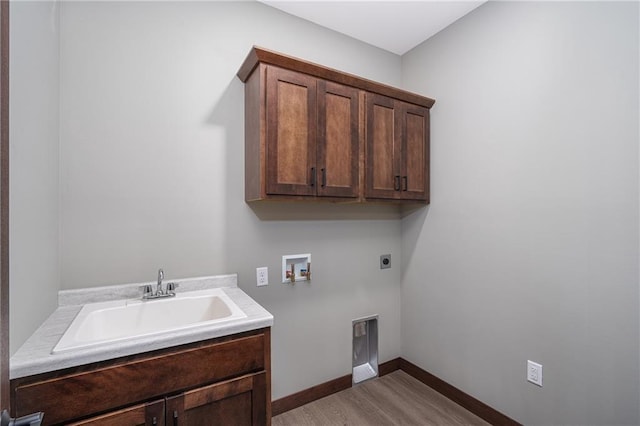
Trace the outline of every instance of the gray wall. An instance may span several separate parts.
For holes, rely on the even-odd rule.
[[[488,2],[403,57],[403,82],[408,89],[426,93],[438,100],[432,113],[432,202],[429,209],[403,219],[402,356],[525,424],[638,424],[639,383],[638,198],[639,85],[638,3],[554,3]],[[544,365],[544,388],[540,388],[525,381],[527,358]]]
[[[238,272],[241,287],[273,313],[273,397],[278,398],[350,372],[350,319],[379,313],[381,362],[401,355],[525,424],[639,424],[638,163],[638,3],[488,3],[401,58],[253,2],[213,3],[62,2],[59,13],[50,3],[12,3],[11,112],[11,270],[12,352],[54,308],[56,290],[154,279],[157,267],[164,267],[168,278]],[[437,98],[432,114],[432,204],[399,220],[394,209],[367,206],[281,205],[247,206],[243,200],[243,87],[234,74],[253,43]],[[311,251],[314,263],[314,282],[293,287],[277,283],[281,255]],[[544,388],[538,388],[524,381],[526,359],[544,364]],[[269,266],[270,286],[255,288],[256,266]],[[393,253],[394,268],[380,272],[377,263],[381,253]]]
[[[14,353],[28,337],[49,315],[57,305],[57,292],[60,287],[59,249],[58,145],[59,123],[58,114],[59,108],[58,9],[55,3],[21,2],[12,2],[10,13],[10,256],[10,353]]]
[[[380,349],[382,362],[400,355],[400,267],[381,272],[378,267],[378,255],[390,252],[400,260],[400,222],[396,213],[375,208],[320,206],[275,206],[252,209],[244,201],[244,87],[235,74],[254,43],[390,84],[400,84],[400,57],[372,47],[255,2],[65,2],[61,4],[60,77],[61,272],[63,289],[152,280],[161,266],[169,278],[239,272],[240,286],[276,316],[273,331],[273,398],[278,398],[351,372],[351,319],[371,314],[380,314]],[[314,272],[312,285],[301,283],[293,287],[279,283],[281,255],[311,252]],[[269,266],[270,286],[256,288],[255,267]]]

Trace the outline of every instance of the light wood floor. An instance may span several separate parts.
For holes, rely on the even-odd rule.
[[[364,383],[276,416],[272,420],[272,426],[359,425],[452,425],[489,425],[486,422],[402,371],[399,370],[385,376]]]

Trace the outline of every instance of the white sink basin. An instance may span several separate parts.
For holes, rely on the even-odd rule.
[[[236,319],[245,318],[246,314],[226,295],[221,288],[180,293],[171,298],[144,301],[140,300],[123,300],[86,304],[80,311],[51,353],[56,353],[156,334],[196,327],[207,326]]]

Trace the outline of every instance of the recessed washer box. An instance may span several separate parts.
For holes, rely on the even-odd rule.
[[[357,384],[378,376],[378,315],[357,319],[352,321],[353,350],[352,363],[352,376],[353,384]]]
[[[311,265],[311,254],[296,254],[292,255],[286,255],[282,256],[282,283],[294,283],[300,281],[310,281],[311,273],[310,269]]]

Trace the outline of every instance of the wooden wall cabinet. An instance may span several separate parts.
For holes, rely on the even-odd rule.
[[[238,72],[238,76],[245,84],[245,201],[272,200],[327,200],[336,202],[429,202],[429,111],[435,100],[271,51],[254,47]]]
[[[18,379],[11,380],[12,409],[14,417],[35,411],[44,411],[44,425],[123,426],[185,425],[190,426],[221,424],[246,425],[271,425],[270,366],[270,328],[256,331],[144,354]]]
[[[277,196],[301,197],[306,196],[355,198],[359,196],[359,149],[358,130],[359,114],[358,91],[350,87],[330,82],[304,74],[269,65],[260,65],[247,84],[247,116],[262,118],[248,120],[246,134],[247,163],[245,184],[247,200],[254,200]],[[258,125],[263,120],[266,125]]]
[[[429,112],[427,108],[411,104],[380,95],[367,94],[366,119],[367,124],[366,141],[366,179],[365,194],[367,198],[402,200],[429,200]]]
[[[359,164],[358,151],[358,93],[355,89],[273,66],[266,66],[259,71],[266,74],[266,195],[357,197],[359,181],[358,168]]]

